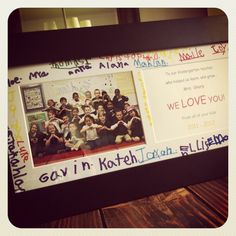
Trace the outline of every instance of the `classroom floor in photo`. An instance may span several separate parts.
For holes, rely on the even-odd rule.
[[[111,151],[118,150],[139,145],[145,144],[145,142],[143,141],[137,142],[131,141],[133,142],[124,142],[120,144],[117,144],[109,145],[92,150],[86,150],[70,151],[58,154],[46,155],[46,156],[34,158],[34,164],[36,167],[39,166],[50,164],[54,163],[71,159],[83,157],[93,155],[100,153],[107,152]]]

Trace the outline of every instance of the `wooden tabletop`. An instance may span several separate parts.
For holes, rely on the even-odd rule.
[[[198,184],[151,196],[137,200],[124,203],[100,209],[90,212],[69,217],[42,224],[41,227],[46,228],[214,228],[223,225],[227,218],[228,212],[228,177],[223,178]]]

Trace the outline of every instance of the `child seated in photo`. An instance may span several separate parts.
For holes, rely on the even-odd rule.
[[[96,112],[96,116],[98,119],[98,114],[102,112],[105,113],[105,110],[103,105],[98,105]]]
[[[72,100],[71,105],[74,107],[78,108],[79,114],[82,114],[83,113],[82,109],[82,105],[83,105],[79,98],[79,94],[76,92],[75,91],[72,95]]]
[[[119,89],[115,89],[114,94],[115,92],[115,97],[114,95],[112,102],[113,100],[113,104],[116,109],[118,109],[123,110],[124,108],[125,101],[126,103],[129,99],[129,98],[123,95],[122,96]]]
[[[45,150],[47,154],[54,154],[59,153],[63,151],[65,151],[65,147],[64,143],[63,134],[60,134],[57,130],[54,124],[53,123],[49,123],[49,125],[47,127],[47,133],[45,145]]]
[[[56,103],[53,99],[49,99],[47,102],[47,107],[41,111],[47,111],[48,113],[49,110],[53,110],[55,113],[56,116],[57,114],[60,110],[57,106],[57,101]]]
[[[61,133],[62,132],[60,126],[63,122],[64,121],[56,117],[55,111],[53,110],[48,110],[47,114],[48,118],[48,121],[45,121],[45,128],[47,128],[50,123],[54,124],[54,125],[59,133]]]
[[[108,101],[107,105],[106,106],[106,110],[105,108],[107,119],[111,122],[109,123],[114,123],[115,119],[115,115],[114,108],[112,101]]]
[[[92,96],[91,91],[86,91],[84,95],[85,95],[85,104],[83,105],[87,105],[92,106]]]
[[[128,132],[128,128],[127,124],[123,119],[123,114],[122,110],[117,110],[116,109],[115,114],[116,119],[115,124],[112,125],[111,128],[113,130],[115,137],[115,143],[117,144],[122,143],[123,140],[127,142],[133,141],[132,140]]]
[[[85,92],[85,96],[84,105],[86,106],[90,106],[92,112],[93,112],[96,110],[93,108],[92,95],[91,91],[87,91]]]
[[[103,99],[100,93],[100,90],[99,89],[95,89],[94,92],[94,98],[92,98],[92,104],[95,110],[97,110],[98,105],[103,105]]]
[[[60,111],[58,112],[58,116],[61,118],[66,115],[69,117],[70,117],[73,106],[68,103],[67,104],[67,99],[65,97],[61,97],[60,100],[61,106],[59,108]]]
[[[82,107],[83,111],[85,106],[89,106],[91,110],[91,112],[94,112],[95,110],[92,105],[92,104],[91,100],[87,99],[85,99],[84,105]]]
[[[127,109],[130,119],[128,122],[128,128],[131,132],[130,131],[130,135],[133,141],[139,141],[144,138],[144,134],[142,124],[141,119],[136,109],[132,106],[131,106]]]
[[[77,107],[73,107],[72,109],[71,122],[73,122],[77,124],[78,125],[81,119],[81,117],[79,115],[79,109]]]
[[[94,114],[93,114],[90,106],[83,106],[84,111],[84,115],[82,117],[79,122],[79,124],[83,124],[84,126],[84,119],[86,115],[91,115],[95,121],[97,118],[98,117]]]
[[[80,132],[82,133],[80,134],[85,134],[85,138],[87,143],[90,147],[92,149],[93,149],[97,148],[101,146],[101,141],[98,135],[97,129],[103,127],[100,125],[96,124],[94,118],[90,115],[86,115],[84,118],[85,125],[82,128]]]
[[[128,109],[130,106],[131,105],[127,102],[125,102],[124,104],[123,115],[124,113],[124,118],[125,122],[129,122],[128,121],[130,118],[128,111]]]
[[[83,136],[82,136],[78,127],[75,123],[71,122],[69,125],[69,132],[66,138],[65,139],[65,146],[71,150],[77,150],[81,149],[86,146],[85,145]]]
[[[98,133],[101,140],[101,145],[103,146],[111,144],[114,144],[114,136],[112,131],[110,127],[111,127],[111,123],[109,121],[106,117],[106,113],[102,112],[98,113],[98,120],[97,124],[101,126],[102,127],[98,129]]]
[[[69,117],[68,115],[64,115],[62,118],[63,122],[61,126],[61,130],[63,134],[64,138],[68,135],[69,131],[69,126],[70,122]]]
[[[30,129],[28,134],[31,148],[32,156],[35,157],[42,156],[45,151],[44,145],[45,147],[45,141],[46,135],[44,133],[40,132],[39,128],[37,124],[38,123],[33,123],[30,125]]]
[[[103,90],[102,93],[103,105],[106,106],[108,101],[111,101],[111,99],[109,95],[108,95],[106,91]]]

